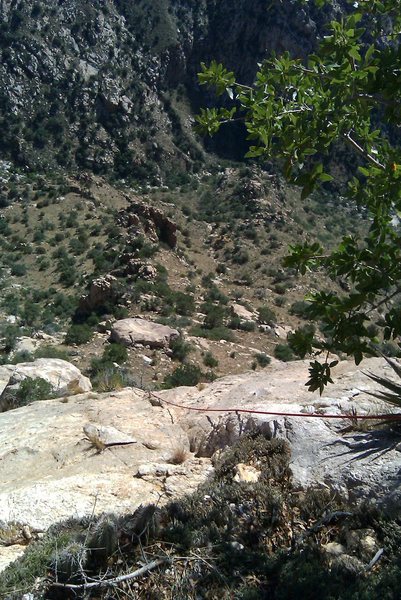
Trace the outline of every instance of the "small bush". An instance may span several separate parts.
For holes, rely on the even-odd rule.
[[[215,327],[211,329],[207,329],[203,327],[196,326],[191,329],[189,333],[196,337],[201,337],[212,340],[218,341],[222,339],[228,341],[234,341],[235,339],[233,334],[231,330],[224,326]]]
[[[241,323],[240,321],[239,329],[246,332],[251,332],[255,331],[256,326],[254,321],[242,321]]]
[[[198,366],[190,364],[185,364],[178,367],[170,374],[165,377],[163,387],[167,388],[171,388],[181,386],[192,386],[197,385],[200,381],[202,377],[202,371]]]
[[[274,312],[270,307],[266,306],[263,306],[258,309],[258,318],[259,322],[264,324],[271,325],[275,322],[276,318],[276,316]]]
[[[28,351],[24,350],[19,352],[13,353],[11,357],[9,355],[7,358],[6,362],[10,364],[18,364],[26,362],[33,362],[34,358],[34,356]]]
[[[271,363],[271,359],[267,354],[263,353],[257,353],[254,355],[255,361],[256,359],[257,364],[263,368],[267,366]]]
[[[232,262],[236,264],[242,265],[248,262],[249,260],[249,254],[247,250],[239,248],[232,256]]]
[[[218,366],[219,362],[213,355],[209,350],[205,355],[203,359],[203,361],[204,365],[210,368],[214,368]]]
[[[95,389],[100,392],[107,392],[122,389],[129,386],[134,386],[139,387],[132,377],[131,373],[124,369],[111,366],[103,365],[104,368],[98,370],[92,380],[92,383]]]
[[[188,459],[189,455],[189,454],[187,450],[184,446],[177,446],[173,451],[170,457],[167,462],[171,464],[176,465],[182,464]]]
[[[195,305],[194,296],[190,295],[183,292],[176,292],[174,295],[174,299],[176,312],[180,315],[185,316],[189,316],[193,314],[195,310]]]
[[[184,340],[180,335],[180,337],[172,341],[170,345],[170,348],[172,352],[172,358],[179,361],[184,362],[188,355],[193,349],[192,345],[189,343],[184,341]]]
[[[285,305],[286,301],[284,297],[282,296],[277,296],[274,300],[274,304],[279,307],[283,307]]]
[[[17,390],[12,392],[9,401],[9,405],[12,404],[12,408],[23,406],[29,403],[42,400],[46,400],[54,397],[53,388],[49,382],[42,378],[30,378],[28,377],[21,382]]]
[[[228,302],[229,298],[223,293],[218,289],[216,285],[212,284],[209,289],[205,295],[205,300],[209,303],[217,302],[220,304],[226,305]]]
[[[296,358],[293,352],[290,347],[286,344],[279,344],[275,347],[274,351],[274,355],[276,359],[286,362],[293,360]]]
[[[16,263],[11,266],[11,275],[18,277],[22,277],[22,276],[26,275],[27,269],[24,263]]]
[[[80,345],[84,344],[88,342],[92,339],[93,332],[90,326],[86,324],[72,324],[66,333],[65,342],[68,345],[75,344]]]
[[[291,306],[289,310],[290,314],[295,315],[304,319],[309,319],[308,312],[310,308],[310,303],[303,300],[299,300],[299,301],[294,302]]]
[[[103,360],[108,361],[114,362],[120,364],[126,362],[128,358],[128,352],[125,346],[118,343],[113,343],[105,348],[103,355]]]
[[[59,282],[63,284],[66,287],[70,287],[74,285],[76,278],[77,273],[74,267],[65,265],[60,272],[59,278]]]
[[[37,349],[34,353],[34,358],[53,358],[60,359],[68,361],[70,357],[66,351],[51,345],[43,345]]]
[[[288,284],[279,282],[280,283],[275,284],[274,287],[274,291],[281,296],[285,294],[288,288]]]
[[[206,303],[202,306],[202,310],[206,315],[204,321],[204,328],[211,329],[222,326],[224,319],[226,315],[226,309],[220,306],[217,306],[211,303]]]

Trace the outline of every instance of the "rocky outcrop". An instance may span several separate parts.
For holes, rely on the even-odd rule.
[[[221,414],[206,414],[175,410],[187,423],[193,451],[200,456],[211,457],[217,451],[233,443],[246,432],[259,431],[270,438],[282,437],[290,443],[292,455],[291,466],[295,482],[301,487],[317,484],[329,488],[346,496],[351,500],[371,499],[386,505],[389,510],[396,509],[401,500],[401,455],[398,435],[390,430],[374,427],[366,432],[367,421],[361,426],[354,427],[352,419],[353,410],[359,415],[397,412],[394,407],[379,402],[365,392],[377,389],[375,385],[363,372],[370,371],[392,377],[392,371],[383,359],[368,359],[363,366],[363,371],[348,361],[340,362],[334,376],[336,380],[321,398],[318,393],[310,394],[304,385],[308,377],[308,361],[281,363],[273,360],[268,368],[259,373],[230,376],[214,382],[201,391],[194,389],[185,389],[166,391],[161,394],[176,403],[195,408],[208,408],[221,410]],[[270,411],[272,415],[225,414],[224,410],[232,407],[246,410]],[[301,413],[319,412],[323,418],[275,416],[274,413]],[[325,414],[350,415],[349,419],[324,419]]]
[[[133,229],[134,234],[138,230],[142,230],[147,238],[154,242],[162,242],[168,245],[172,249],[176,248],[177,240],[177,225],[158,208],[143,203],[126,196],[129,203],[129,207],[119,212],[117,219],[119,225],[123,226],[127,230]]]
[[[157,323],[143,319],[137,318],[127,318],[115,322],[112,326],[110,340],[126,346],[134,346],[139,344],[153,348],[167,348],[171,341],[179,337],[179,333],[176,329]]]
[[[59,396],[69,396],[89,391],[92,389],[90,381],[87,377],[83,376],[78,368],[65,360],[42,358],[31,362],[0,366],[0,411],[2,407],[1,397],[11,390],[15,391],[19,386],[22,381],[28,378],[35,379],[40,378],[49,383],[52,389],[52,394]]]
[[[56,399],[39,402],[0,414],[0,514],[4,521],[14,521],[29,525],[32,529],[42,529],[71,515],[79,516],[106,511],[130,512],[142,503],[158,502],[161,496],[165,499],[174,494],[185,493],[202,480],[210,469],[210,460],[189,455],[189,442],[185,431],[178,422],[172,422],[171,415],[164,408],[152,406],[145,391],[128,388],[120,392],[103,394],[88,393],[64,399]],[[186,449],[188,458],[179,468],[169,463],[177,447]],[[156,467],[144,472],[141,465],[170,465],[167,477],[160,477]]]
[[[124,276],[134,276],[140,279],[147,281],[151,281],[156,279],[158,274],[157,268],[150,264],[140,259],[135,257],[132,253],[126,253],[121,256],[121,262],[126,265],[124,271]]]
[[[231,310],[234,316],[236,316],[241,319],[247,321],[253,321],[255,318],[254,314],[243,306],[239,304],[235,303],[234,302],[231,306]]]
[[[342,362],[337,369],[336,382],[323,397],[305,391],[308,362],[281,363],[275,361],[262,372],[226,377],[200,389],[187,387],[158,392],[157,397],[188,408],[180,408],[153,401],[149,393],[136,388],[103,394],[87,393],[69,398],[38,402],[0,415],[0,513],[4,522],[13,521],[39,531],[66,517],[113,511],[118,513],[131,512],[141,503],[161,503],[174,496],[190,492],[211,473],[213,454],[234,442],[246,432],[259,432],[270,438],[279,437],[287,440],[291,448],[291,467],[295,483],[300,489],[310,485],[323,487],[346,496],[352,501],[371,500],[390,512],[399,513],[401,496],[401,458],[399,437],[389,429],[353,429],[352,413],[375,414],[393,410],[366,394],[375,387],[371,380],[350,362]],[[239,485],[252,485],[259,474],[241,462],[236,469]],[[384,359],[368,359],[364,365],[364,369],[391,376]],[[273,414],[226,413],[230,407],[245,410],[268,411]],[[351,415],[337,420],[325,418],[326,414]],[[286,417],[274,413],[302,413],[304,417]],[[307,418],[309,412],[319,412],[323,418]],[[0,547],[0,565],[5,560]],[[218,412],[207,413],[208,408]]]
[[[116,300],[118,295],[117,290],[117,278],[110,274],[94,279],[91,283],[88,294],[83,295],[80,299],[79,306],[79,311],[83,313],[89,313],[96,308],[103,307]]]

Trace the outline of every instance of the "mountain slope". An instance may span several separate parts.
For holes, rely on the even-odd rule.
[[[96,0],[90,3],[79,0],[58,1],[4,0],[0,3],[0,121],[2,132],[0,153],[20,165],[35,169],[89,169],[95,172],[133,180],[146,179],[156,183],[172,169],[180,171],[197,170],[204,159],[204,152],[192,134],[190,115],[197,106],[209,100],[196,84],[196,73],[202,60],[220,59],[237,71],[241,79],[248,81],[253,77],[257,63],[272,50],[292,49],[297,55],[312,50],[318,29],[325,20],[325,10],[315,11],[297,2],[235,1],[219,1],[165,0],[155,3],[150,0],[137,2]],[[238,135],[216,143],[214,147],[238,156]]]

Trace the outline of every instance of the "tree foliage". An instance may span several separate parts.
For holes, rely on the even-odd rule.
[[[348,145],[357,156],[357,166],[347,182],[349,202],[355,202],[368,221],[368,231],[364,237],[346,236],[334,251],[327,253],[318,242],[307,239],[292,247],[285,263],[302,274],[311,269],[324,269],[332,279],[347,281],[350,291],[339,294],[321,291],[308,297],[310,317],[322,323],[323,340],[308,334],[302,343],[297,335],[297,347],[302,349],[302,355],[322,353],[326,358],[320,367],[318,361],[311,362],[309,388],[322,390],[331,379],[330,367],[335,364],[329,357],[329,352],[343,352],[353,357],[358,365],[364,356],[377,354],[377,325],[383,340],[398,340],[401,332],[401,241],[399,219],[401,212],[401,153],[398,130],[401,120],[401,2],[397,0],[362,0],[327,25],[327,33],[318,43],[315,53],[304,59],[294,58],[288,53],[272,57],[259,65],[254,84],[248,87],[237,82],[234,74],[215,62],[207,66],[203,64],[199,77],[200,83],[214,86],[218,95],[227,95],[226,108],[203,109],[197,118],[199,131],[213,135],[224,122],[243,119],[251,144],[247,157],[279,159],[286,180],[301,187],[303,199],[318,186],[333,179],[333,175],[326,171],[327,158],[340,143]]]

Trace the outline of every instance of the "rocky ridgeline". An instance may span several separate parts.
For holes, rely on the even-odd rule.
[[[188,387],[159,392],[155,395],[135,388],[104,394],[88,392],[71,397],[38,402],[0,415],[0,513],[4,522],[13,521],[32,531],[40,532],[59,520],[103,512],[130,513],[141,504],[163,502],[194,490],[213,470],[213,465],[221,450],[233,444],[246,433],[259,432],[269,439],[282,438],[288,441],[291,449],[291,468],[295,484],[300,489],[316,486],[341,494],[353,502],[365,500],[379,504],[391,514],[399,508],[401,456],[398,437],[390,430],[353,428],[352,414],[375,414],[392,410],[366,393],[376,388],[371,380],[350,362],[341,362],[338,368],[336,382],[323,397],[308,393],[303,385],[307,376],[307,362],[299,361],[286,364],[275,362],[263,372],[225,377],[200,389]],[[230,408],[276,412],[304,412],[305,418],[267,415],[228,414]],[[238,464],[235,481],[242,485],[251,485],[259,475],[245,464]],[[368,359],[363,368],[388,376],[392,373],[383,359]],[[6,562],[25,549],[20,540],[14,547],[0,550],[1,561]],[[199,412],[164,404],[163,400],[187,407],[219,409],[215,413]],[[324,419],[325,414],[350,414],[350,419]],[[305,417],[310,412],[321,412],[321,420]]]

